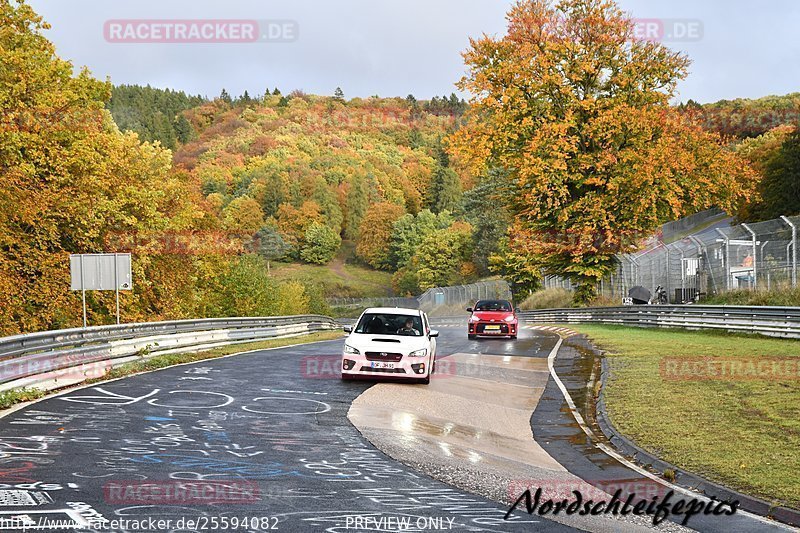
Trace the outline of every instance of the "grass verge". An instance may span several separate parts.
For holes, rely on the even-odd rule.
[[[564,288],[549,288],[547,289],[542,289],[533,293],[523,300],[519,305],[520,309],[525,310],[570,308],[591,307],[603,307],[618,306],[622,304],[621,298],[614,297],[603,295],[598,295],[590,302],[584,305],[576,304],[573,298],[574,294],[572,291]]]
[[[736,290],[723,293],[703,299],[700,303],[707,305],[736,305],[759,306],[800,306],[800,287],[792,288],[790,284],[782,284],[780,286],[771,290]]]
[[[340,330],[313,333],[305,336],[276,339],[226,346],[196,353],[166,354],[127,363],[111,369],[102,377],[88,379],[81,384],[91,384],[124,377],[144,372],[156,370],[180,364],[217,358],[236,353],[247,351],[280,347],[295,344],[301,344],[343,338]],[[0,410],[7,409],[16,404],[35,400],[46,396],[52,392],[33,388],[24,388],[7,391],[0,393]]]
[[[687,470],[754,496],[782,505],[800,508],[800,382],[796,367],[800,362],[800,341],[718,333],[630,328],[614,326],[570,325],[577,331],[587,334],[596,345],[606,350],[611,372],[605,391],[608,414],[616,428],[639,445],[665,460]],[[690,359],[699,357],[720,362],[722,357],[746,364],[770,357],[787,358],[787,367],[794,368],[794,379],[786,377],[786,371],[776,379],[675,379],[675,374],[662,371],[662,360],[678,363],[679,376],[699,376]]]

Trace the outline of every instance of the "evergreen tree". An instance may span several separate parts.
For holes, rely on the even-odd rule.
[[[503,204],[501,196],[503,192],[506,173],[499,169],[492,169],[487,174],[474,188],[464,193],[463,198],[464,219],[474,227],[475,252],[473,259],[481,275],[489,273],[489,257],[500,252],[500,243],[506,235],[511,220],[508,211]]]
[[[449,167],[449,157],[443,147],[440,138],[436,151],[437,166],[434,172],[429,190],[428,204],[431,210],[435,213],[439,213],[444,211],[455,212],[459,210],[461,206],[462,194],[462,187],[460,178],[454,170]]]
[[[272,261],[282,258],[291,250],[291,246],[283,239],[277,229],[271,226],[266,226],[257,232],[252,242],[251,250],[262,257],[266,260],[268,275],[270,272],[270,265]]]
[[[178,141],[183,144],[187,142],[192,139],[194,133],[191,125],[184,115],[178,115],[174,122],[174,130]]]
[[[776,156],[772,158],[766,166],[763,179],[760,185],[762,199],[761,218],[766,219],[776,218],[782,215],[789,216],[800,214],[800,132],[795,131],[786,138]]]
[[[452,168],[438,165],[434,173],[430,189],[431,191],[429,200],[431,209],[434,213],[440,213],[445,211],[454,212],[459,210],[461,205],[462,191],[462,187],[460,179],[458,175]]]
[[[232,99],[231,97],[225,88],[223,88],[219,97],[219,99],[228,104],[232,104]]]
[[[363,179],[355,175],[350,181],[350,187],[346,197],[345,224],[344,235],[347,240],[355,240],[359,237],[360,224],[367,211],[369,203],[369,198],[368,191]]]
[[[343,102],[345,101],[344,94],[341,88],[337,87],[334,93],[334,99]]]
[[[188,96],[183,92],[131,85],[121,85],[112,88],[112,98],[106,105],[120,129],[124,131],[128,130],[136,132],[142,140],[151,142],[158,141],[164,146],[172,149],[176,148],[178,142],[185,143],[194,136],[194,130],[186,118],[181,116],[183,112],[204,103],[206,99],[199,96]]]

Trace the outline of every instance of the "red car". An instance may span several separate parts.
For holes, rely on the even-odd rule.
[[[466,308],[471,314],[468,325],[468,338],[472,340],[480,336],[504,336],[516,340],[518,333],[518,320],[512,304],[506,300],[479,300],[473,308]]]

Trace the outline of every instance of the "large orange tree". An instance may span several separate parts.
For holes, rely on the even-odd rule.
[[[500,167],[506,171],[505,195],[515,219],[509,234],[511,249],[526,256],[546,274],[565,275],[578,285],[577,299],[591,299],[598,281],[614,269],[617,253],[636,249],[643,237],[656,229],[661,223],[713,205],[730,209],[747,195],[749,167],[721,145],[718,135],[706,132],[670,104],[678,82],[686,76],[690,60],[660,43],[636,39],[631,18],[609,0],[521,0],[509,11],[506,36],[474,38],[464,56],[468,71],[458,87],[473,94],[466,124],[450,140],[450,150],[477,173]]]

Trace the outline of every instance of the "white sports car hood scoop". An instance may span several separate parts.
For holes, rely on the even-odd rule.
[[[364,334],[352,334],[347,339],[346,343],[354,348],[359,349],[362,353],[366,351],[406,353],[424,348],[429,347],[429,339],[424,336],[388,336]]]

